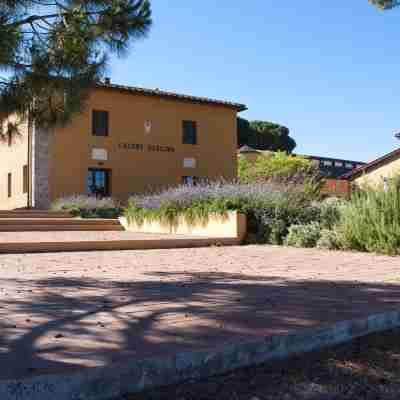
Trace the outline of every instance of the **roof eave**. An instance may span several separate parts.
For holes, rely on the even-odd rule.
[[[102,89],[120,91],[140,95],[151,97],[156,97],[179,101],[188,102],[199,104],[223,107],[236,110],[238,112],[242,112],[248,110],[247,106],[243,104],[226,101],[221,101],[202,97],[192,96],[157,90],[135,87],[126,86],[122,85],[110,84],[99,83],[94,87]]]
[[[360,168],[354,170],[343,176],[344,179],[348,179],[349,180],[358,178],[361,175],[365,172],[366,173],[370,172],[370,171],[380,167],[386,163],[397,159],[400,158],[400,149],[398,149],[381,157],[367,164]]]

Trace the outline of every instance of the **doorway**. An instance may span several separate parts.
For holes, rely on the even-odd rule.
[[[111,171],[106,169],[89,169],[88,175],[87,188],[88,193],[90,196],[99,197],[97,198],[110,197],[111,195]]]

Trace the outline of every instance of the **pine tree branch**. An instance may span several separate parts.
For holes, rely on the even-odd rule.
[[[46,22],[48,23],[47,19],[48,20],[62,17],[63,18],[73,15],[91,16],[95,15],[99,15],[102,13],[98,11],[96,12],[88,12],[82,13],[79,11],[70,11],[72,12],[67,12],[54,14],[40,15],[32,15],[26,18],[6,25],[8,27],[14,28],[29,24],[30,25],[31,25],[37,21]]]

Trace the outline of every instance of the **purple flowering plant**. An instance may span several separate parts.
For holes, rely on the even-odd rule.
[[[72,196],[64,197],[57,200],[53,203],[51,208],[56,211],[60,210],[70,211],[72,215],[85,218],[115,218],[121,214],[121,206],[117,201],[111,198],[97,198],[92,196],[78,195],[74,195]]]

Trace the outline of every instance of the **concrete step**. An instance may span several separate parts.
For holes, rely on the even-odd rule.
[[[21,218],[0,218],[0,232],[25,232],[40,231],[44,232],[49,231],[123,231],[124,229],[118,219],[90,219],[68,218]]]
[[[45,225],[54,225],[61,226],[59,225],[76,226],[120,226],[119,220],[115,219],[89,219],[57,218],[2,218],[0,221],[0,226],[22,226]]]
[[[108,224],[100,225],[67,225],[63,224],[57,225],[48,225],[42,224],[40,225],[0,225],[0,232],[33,232],[37,231],[40,232],[63,231],[124,231],[124,228],[120,225],[106,225]]]
[[[50,211],[32,210],[20,210],[8,211],[0,210],[0,219],[7,218],[45,218],[73,218],[69,212]]]
[[[72,241],[64,240],[66,241],[20,242],[14,242],[0,243],[0,254],[19,254],[49,252],[71,252],[94,251],[111,251],[134,250],[169,249],[207,247],[216,245],[223,246],[236,246],[240,244],[240,240],[236,238],[174,238],[168,239],[152,239],[114,240]]]

